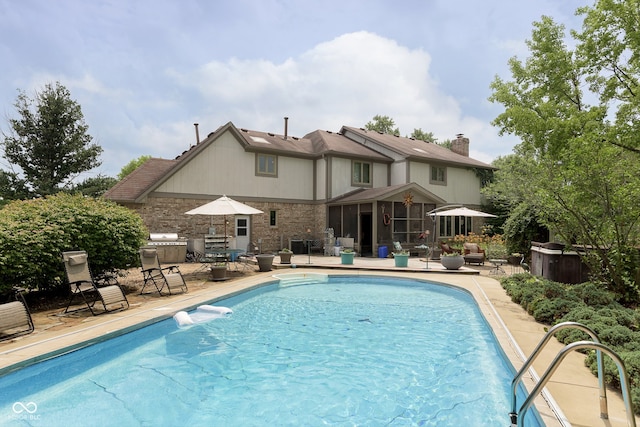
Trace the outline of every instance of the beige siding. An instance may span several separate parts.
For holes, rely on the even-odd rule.
[[[229,132],[221,136],[159,187],[155,192],[160,193],[207,194],[232,194],[238,196],[289,199],[309,200],[313,192],[313,161],[282,156],[278,156],[278,174],[276,178],[255,176],[255,153],[245,152],[241,145]]]
[[[331,164],[332,168],[331,175],[332,179],[330,184],[331,186],[331,193],[332,197],[338,196],[354,189],[351,185],[351,160],[347,159],[333,157]]]
[[[404,161],[400,161],[398,162],[394,162],[391,166],[391,181],[390,185],[394,185],[407,184],[407,163]]]
[[[352,186],[351,183],[352,163],[352,159],[338,158],[334,157],[331,162],[332,168],[331,174],[332,180],[330,184],[333,197],[349,192],[360,187]],[[386,164],[380,163],[372,163],[372,187],[383,187],[387,186],[387,168]]]
[[[428,164],[412,162],[410,170],[411,172],[411,182],[415,182],[436,195],[446,200],[450,203],[458,203],[470,205],[479,205],[481,202],[480,185],[478,178],[472,170],[447,166],[447,185],[434,185],[430,184],[430,168]]]
[[[317,200],[323,200],[327,198],[327,162],[327,158],[323,158],[316,161],[316,196]]]
[[[373,163],[373,187],[384,187],[388,186],[388,165],[381,163]]]

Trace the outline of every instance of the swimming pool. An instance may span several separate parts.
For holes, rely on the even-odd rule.
[[[221,425],[376,425],[507,425],[509,408],[509,385],[514,374],[472,298],[465,291],[420,281],[362,277],[333,277],[326,283],[286,286],[274,284],[215,303],[233,308],[234,316],[179,330],[172,319],[17,371],[0,379],[0,417],[30,425]],[[533,412],[527,415],[529,425],[537,420]]]

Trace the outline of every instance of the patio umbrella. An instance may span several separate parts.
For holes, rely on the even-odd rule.
[[[439,208],[444,210],[437,211],[428,213],[427,216],[432,216],[433,228],[433,243],[434,249],[436,242],[436,225],[435,216],[452,216],[475,217],[497,217],[491,214],[467,208],[468,207],[453,207],[450,209],[446,209],[446,206]]]
[[[250,215],[262,213],[264,212],[230,198],[224,195],[222,197],[186,212],[187,215],[206,215],[215,216],[238,215]],[[225,240],[225,251],[226,249],[226,237],[227,233],[226,228],[226,218],[224,224],[225,228],[224,232]]]
[[[438,216],[455,216],[476,217],[497,217],[491,214],[471,209],[464,207],[455,208],[436,212],[429,215]]]

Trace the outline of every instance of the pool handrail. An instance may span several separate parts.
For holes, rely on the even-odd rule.
[[[520,413],[510,413],[512,426],[515,426],[514,421],[517,421],[517,426],[522,426],[525,414],[535,398],[539,394],[559,365],[568,354],[569,352],[584,349],[594,349],[600,352],[606,353],[610,356],[617,366],[620,378],[621,390],[625,407],[627,422],[628,427],[636,427],[636,423],[629,391],[630,387],[628,376],[622,359],[611,349],[599,342],[587,341],[577,341],[566,346],[558,353],[545,372],[539,381],[528,396],[520,409]]]
[[[545,335],[534,349],[529,357],[515,376],[512,381],[511,388],[512,403],[510,415],[514,415],[517,417],[516,407],[517,405],[517,386],[522,377],[530,368],[544,347],[555,334],[557,332],[563,329],[574,328],[581,330],[589,335],[595,342],[599,343],[600,341],[595,331],[587,326],[577,322],[563,322],[552,327]],[[599,387],[601,419],[608,419],[608,415],[606,389],[604,381],[604,368],[602,354],[598,349],[597,352],[598,383]]]

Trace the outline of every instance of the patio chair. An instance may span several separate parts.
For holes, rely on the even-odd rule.
[[[439,244],[441,249],[443,253],[447,253],[451,254],[456,253],[460,253],[460,251],[456,249],[450,247],[449,244],[441,242]]]
[[[484,265],[485,260],[486,258],[485,251],[479,247],[479,245],[475,243],[466,243],[466,241],[463,245],[464,254],[463,255],[466,264],[473,264]]]
[[[141,264],[141,268],[144,281],[140,294],[144,294],[144,290],[147,285],[152,284],[156,289],[159,295],[163,295],[162,291],[166,288],[170,296],[175,292],[180,292],[185,293],[189,290],[177,265],[161,267],[156,248],[152,246],[146,246],[139,249],[139,253]]]
[[[70,287],[71,294],[66,308],[64,313],[77,312],[85,308],[69,311],[70,306],[75,298],[80,296],[87,306],[93,315],[120,310],[129,309],[129,303],[121,287],[117,284],[112,284],[104,286],[99,286],[93,278],[88,263],[88,256],[86,251],[68,251],[62,253],[63,262],[65,267],[66,276]],[[94,309],[99,301],[102,305],[102,311],[97,313]]]
[[[15,289],[10,297],[10,301],[0,304],[0,340],[7,340],[19,336],[28,334],[34,331],[34,324],[28,307],[20,290]]]
[[[308,240],[307,244],[309,245],[309,253],[323,253],[324,251],[324,242],[320,239],[310,239],[312,240]]]

